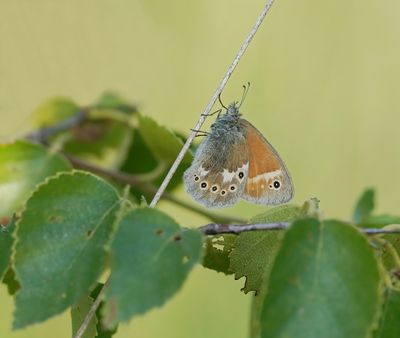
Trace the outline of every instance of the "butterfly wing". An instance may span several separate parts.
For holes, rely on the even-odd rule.
[[[230,206],[236,203],[244,191],[249,167],[246,141],[242,133],[238,133],[211,134],[202,142],[197,151],[192,165],[188,168],[184,174],[184,184],[187,191],[196,201],[209,208],[222,208]]]
[[[246,120],[241,119],[240,123],[245,131],[249,161],[249,171],[246,185],[242,197],[246,200],[259,204],[275,205],[287,202],[293,197],[293,186],[291,178],[282,159],[280,157],[277,152],[258,130]]]

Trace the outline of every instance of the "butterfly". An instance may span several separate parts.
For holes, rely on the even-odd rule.
[[[211,131],[199,146],[191,165],[185,172],[183,176],[184,184],[187,192],[196,201],[208,208],[222,208],[234,205],[240,198],[258,204],[275,205],[287,202],[293,197],[293,184],[289,173],[283,161],[275,149],[251,123],[241,117],[238,104],[235,102],[230,104],[223,115],[217,117],[216,121],[211,126]]]

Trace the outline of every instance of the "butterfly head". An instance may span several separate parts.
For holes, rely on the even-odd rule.
[[[241,114],[240,115],[239,109],[238,102],[235,101],[230,104],[227,109],[225,115],[227,115],[234,118],[240,118]]]
[[[241,116],[237,102],[233,102],[226,108],[226,112],[222,115],[218,117],[211,127],[212,131],[214,131],[217,135],[221,133],[225,133],[231,131],[236,131],[236,132],[240,131],[240,126],[239,121]]]

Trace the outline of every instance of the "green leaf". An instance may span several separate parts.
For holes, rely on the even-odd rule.
[[[2,283],[6,285],[9,295],[13,295],[20,289],[20,285],[18,281],[15,278],[15,273],[11,266],[6,271],[3,278]]]
[[[99,306],[97,310],[96,309],[97,324],[96,326],[97,334],[96,338],[110,338],[117,332],[118,326],[118,325],[111,329],[106,328],[102,323],[104,322],[103,310],[105,303],[104,301],[101,301]],[[100,292],[104,286],[104,285],[105,284],[99,283],[97,285],[91,293],[90,296],[93,300],[94,301],[98,297]]]
[[[373,327],[380,301],[380,275],[377,261],[367,239],[354,227],[338,221],[330,221],[320,222],[315,219],[303,219],[294,222],[286,233],[272,269],[261,312],[261,338],[299,337],[316,338],[341,338],[345,337],[362,338],[369,336]]]
[[[203,259],[202,265],[205,267],[228,275],[233,273],[230,269],[230,260],[229,256],[233,248],[236,239],[236,235],[228,234],[216,236],[211,236],[206,238],[205,247],[205,253]]]
[[[242,290],[246,293],[250,291],[259,291],[264,280],[268,275],[277,252],[280,246],[283,231],[255,231],[251,232],[245,232],[238,235],[233,249],[230,255],[231,262],[229,269],[235,273],[235,279],[239,279],[246,276],[246,281]],[[288,222],[297,218],[302,214],[301,209],[297,206],[288,204],[268,209],[267,211],[254,217],[250,223],[263,223]]]
[[[378,251],[382,262],[387,272],[388,271],[394,285],[400,286],[400,236],[391,234],[385,234],[378,237],[379,238],[374,238],[374,246]],[[396,225],[390,225],[383,228],[385,230],[398,230],[400,226]]]
[[[357,202],[353,212],[353,218],[352,216],[353,221],[355,224],[359,224],[366,220],[371,214],[373,210],[375,205],[374,202],[375,197],[375,193],[374,189],[370,188],[364,191]]]
[[[0,225],[0,281],[3,277],[5,272],[10,265],[10,261],[12,250],[12,246],[14,241],[12,236],[15,229],[15,216],[13,216],[10,221],[8,225]]]
[[[261,332],[261,324],[260,320],[262,307],[263,306],[264,296],[264,292],[259,292],[261,293],[254,294],[252,298],[251,304],[250,319],[250,338],[260,338]],[[266,290],[261,290],[264,291]]]
[[[130,126],[122,122],[103,119],[93,120],[84,123],[79,126],[74,128],[73,133],[73,138],[64,144],[64,149],[67,153],[75,155],[100,166],[114,169],[119,167],[125,160],[132,140],[132,132]]]
[[[34,125],[40,128],[53,125],[69,118],[76,114],[80,109],[76,103],[71,100],[67,98],[61,97],[56,97],[50,99],[42,104],[34,111],[33,116]]]
[[[384,215],[372,215],[372,212],[375,206],[375,193],[374,189],[366,189],[360,197],[355,207],[353,214],[353,222],[361,227],[370,228],[381,228],[387,225],[400,223],[400,216],[395,216],[383,214]]]
[[[46,178],[55,174],[61,171],[67,171],[71,169],[69,164],[61,155],[53,154],[50,151],[39,145],[23,141],[15,141],[17,142],[6,144],[0,144],[0,217],[10,216],[19,209],[30,195],[35,186]]]
[[[142,133],[136,129],[133,132],[133,141],[128,152],[128,154],[124,163],[121,167],[122,171],[132,174],[155,186],[159,186],[165,177],[172,163],[156,157],[151,150],[142,136]],[[182,178],[183,172],[187,169],[190,164],[190,161],[181,164],[167,187],[167,191],[172,191],[179,185],[182,183]],[[139,188],[135,187],[132,192],[137,199],[140,199],[143,194],[147,200],[151,200],[154,194],[153,192],[150,193]]]
[[[372,215],[361,221],[363,222],[359,224],[359,226],[367,228],[381,228],[388,225],[393,224],[400,224],[400,217],[398,216],[386,215]]]
[[[127,321],[135,315],[142,314],[155,307],[162,305],[180,289],[188,274],[196,263],[200,260],[202,251],[202,234],[196,230],[182,230],[170,217],[154,209],[145,208],[132,211],[122,220],[112,244],[112,253],[110,285],[106,292],[105,321],[107,327],[113,327],[118,321]]]
[[[400,293],[398,290],[388,289],[385,291],[384,302],[378,329],[374,333],[374,338],[396,338],[400,337],[400,327],[399,323],[400,313]]]
[[[128,151],[125,161],[121,167],[121,171],[134,175],[143,179],[143,180],[158,186],[157,181],[165,176],[166,170],[166,166],[159,164],[159,161],[154,157],[144,141],[140,133],[137,129],[133,129],[133,140]],[[154,194],[143,190],[137,187],[132,187],[131,192],[134,197],[142,202],[142,198],[151,200]],[[174,179],[169,183],[173,184]]]
[[[71,315],[72,331],[72,335],[74,338],[76,334],[84,320],[92,305],[94,301],[89,295],[84,295],[81,299],[77,304],[72,306],[70,311]],[[97,328],[96,330],[97,322],[97,317],[93,316],[86,329],[82,337],[83,338],[95,338],[97,335]]]
[[[72,306],[71,311],[72,332],[72,336],[74,337],[82,324],[87,314],[91,308],[99,294],[101,290],[105,285],[101,283],[97,283],[96,287],[93,290],[89,295],[85,295],[77,305]],[[110,338],[117,332],[117,326],[114,330],[109,330],[103,327],[102,322],[103,317],[102,314],[102,309],[104,305],[104,301],[101,301],[97,309],[95,314],[92,318],[85,333],[84,332],[83,338]]]
[[[284,222],[288,222],[302,215],[302,211],[300,207],[295,205],[288,204],[278,206],[269,208],[266,211],[251,218],[251,223],[257,224],[258,223],[265,223]]]
[[[154,156],[159,160],[165,161],[167,163],[173,163],[183,146],[183,141],[170,130],[158,124],[152,119],[150,117],[140,116],[139,119],[139,130],[142,137]],[[182,163],[190,164],[193,158],[190,152],[186,152],[184,157]]]
[[[14,328],[21,328],[33,323],[42,321],[61,312],[70,306],[77,303],[88,291],[103,271],[106,257],[105,247],[109,241],[121,208],[121,201],[114,188],[104,181],[91,174],[81,172],[63,173],[50,179],[36,190],[28,201],[17,225],[16,237],[15,270],[17,278],[21,285],[21,290],[16,295],[16,308],[14,322]],[[40,303],[40,307],[31,305]]]
[[[137,107],[131,103],[130,103],[126,100],[122,98],[117,94],[113,92],[105,92],[94,105],[94,108],[99,109],[110,109],[119,111],[124,113],[129,114],[136,112],[137,112]]]

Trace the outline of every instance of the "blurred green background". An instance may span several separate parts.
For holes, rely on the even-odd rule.
[[[295,202],[299,203],[310,197],[319,197],[326,217],[348,218],[355,199],[365,186],[375,186],[378,192],[378,212],[399,213],[400,127],[400,47],[398,41],[400,34],[400,2],[396,0],[287,1],[277,0],[273,8],[232,78],[223,94],[224,102],[238,100],[241,95],[241,85],[250,80],[252,87],[242,110],[245,116],[261,130],[281,153],[293,177],[296,190]],[[3,1],[0,7],[0,138],[5,141],[29,130],[32,111],[43,101],[53,96],[67,96],[83,105],[92,102],[104,91],[112,90],[139,104],[140,111],[175,129],[187,133],[208,101],[263,5],[264,1],[227,0],[181,1],[142,0],[52,1]],[[186,337],[245,337],[248,332],[250,296],[239,293],[243,282],[199,267],[190,276],[180,293],[163,308],[155,310],[120,327],[116,337],[139,337],[144,338],[167,337],[181,338]],[[10,327],[13,306],[4,286],[0,286],[0,337],[23,338],[70,337],[69,315],[65,314],[47,322],[21,331],[11,332]],[[166,203],[159,205],[183,225],[198,226],[208,221]],[[241,203],[229,212],[247,217],[262,211],[263,207]],[[178,194],[187,199],[182,189]]]

